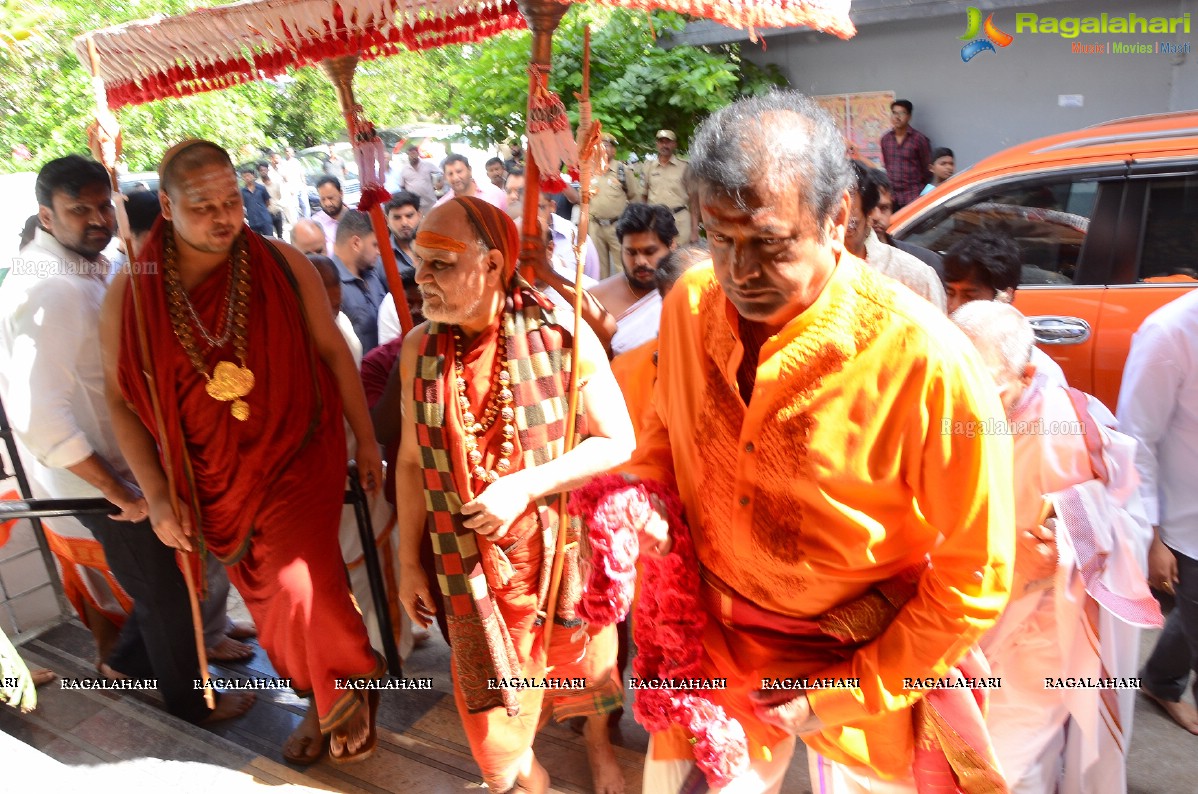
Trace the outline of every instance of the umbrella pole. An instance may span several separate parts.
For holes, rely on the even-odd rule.
[[[529,106],[526,118],[531,116],[532,102],[541,79],[547,80],[551,63],[553,34],[568,7],[553,0],[518,0],[518,5],[532,32],[531,64],[535,69],[530,70]],[[522,210],[522,233],[526,239],[534,239],[540,234],[538,217],[540,173],[531,148],[525,147],[525,192]],[[552,636],[556,607],[564,564],[565,542],[568,526],[560,517],[565,515],[559,508],[559,524],[546,607],[546,621],[542,637],[542,645],[547,651]],[[566,422],[567,442],[569,441],[576,421],[577,361],[572,364],[572,388]],[[533,274],[529,272],[523,275],[532,284]],[[577,337],[575,337],[575,359],[577,352]],[[565,494],[560,496],[564,505]],[[580,282],[575,289],[582,289]],[[568,444],[563,451],[570,450]]]
[[[531,65],[538,68],[530,72],[529,83],[529,105],[525,121],[531,114],[531,102],[542,74],[547,81],[551,63],[553,34],[568,7],[554,0],[518,0],[518,5],[532,32]],[[528,238],[534,238],[539,234],[538,219],[540,169],[529,147],[525,147],[525,192],[522,219],[522,234]],[[534,276],[530,269],[522,274],[531,284]]]
[[[414,325],[407,303],[394,252],[391,246],[390,233],[382,204],[371,201],[369,213],[373,230],[379,245],[380,253],[389,290],[394,300],[403,335],[407,334]],[[324,60],[321,66],[334,85],[352,145],[358,135],[356,104],[352,84],[358,56],[348,55]]]

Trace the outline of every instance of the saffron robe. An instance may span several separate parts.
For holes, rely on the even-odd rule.
[[[623,703],[615,666],[617,645],[615,626],[585,626],[573,615],[579,596],[576,556],[569,543],[550,648],[545,648],[542,639],[557,512],[554,497],[534,500],[497,545],[461,526],[460,507],[484,489],[471,475],[465,452],[462,412],[452,386],[456,353],[451,329],[433,322],[421,342],[414,389],[417,434],[425,463],[425,491],[438,577],[449,626],[455,699],[474,758],[489,786],[504,791],[514,783],[518,763],[532,745],[542,708],[548,699],[557,719],[611,713]],[[520,281],[503,315],[517,433],[509,473],[560,455],[565,425],[567,383],[575,358],[572,341],[543,297]],[[481,418],[494,382],[498,335],[498,321],[463,351],[465,395],[475,416]],[[484,468],[496,466],[503,422],[499,419],[477,438]],[[501,679],[543,680],[547,678],[585,680],[583,689],[507,687]],[[579,361],[580,385],[589,378],[594,365]],[[568,539],[576,539],[577,529],[572,526]]]
[[[144,320],[167,437],[160,439],[142,366],[131,284],[125,297],[119,364],[120,388],[160,447],[169,448],[182,510],[189,508],[207,549],[225,563],[258,628],[259,639],[280,677],[291,679],[298,693],[314,695],[322,732],[329,733],[347,720],[362,701],[353,690],[336,689],[335,679],[374,677],[382,672],[382,660],[371,650],[363,623],[350,597],[338,542],[346,473],[346,444],[340,396],[333,374],[317,355],[297,289],[285,264],[260,236],[243,227],[249,247],[250,287],[247,327],[247,366],[255,375],[254,389],[245,397],[251,412],[246,422],[231,417],[230,404],[212,399],[172,330],[164,281],[157,267],[138,273]],[[189,298],[208,330],[218,328],[232,268],[220,268],[189,292]],[[159,220],[141,254],[146,262],[161,262],[162,236],[170,226]],[[219,361],[236,359],[230,344],[203,353],[208,373]]]
[[[818,299],[763,345],[749,405],[741,399],[735,376],[743,354],[735,312],[707,264],[688,271],[665,299],[656,390],[628,474],[676,485],[682,499],[701,567],[738,596],[770,612],[801,619],[821,615],[925,560],[931,562],[907,604],[880,634],[839,663],[811,658],[795,663],[773,642],[727,627],[710,610],[704,634],[703,674],[728,680],[728,689],[712,695],[745,729],[754,759],[787,737],[781,730],[756,719],[748,695],[765,677],[860,678],[860,688],[808,690],[809,702],[826,728],[802,737],[809,746],[838,763],[865,769],[882,779],[909,776],[915,748],[910,708],[924,693],[906,688],[904,678],[939,676],[960,660],[1000,613],[1009,592],[1014,544],[1010,439],[966,430],[1003,416],[991,379],[969,341],[934,307],[845,253]],[[660,757],[687,757],[688,747],[656,742]]]

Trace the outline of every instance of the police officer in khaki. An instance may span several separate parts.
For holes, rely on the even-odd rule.
[[[656,140],[658,156],[656,161],[646,163],[643,169],[643,199],[650,204],[662,204],[669,208],[674,215],[679,234],[677,240],[679,247],[698,239],[698,216],[692,209],[684,183],[687,166],[686,161],[674,156],[677,149],[677,138],[673,130],[662,130],[657,131]]]
[[[616,138],[609,133],[604,133],[602,139],[607,155],[608,167],[606,172],[592,178],[593,195],[590,202],[590,224],[589,233],[598,251],[602,278],[606,278],[619,271],[622,265],[620,244],[615,233],[615,225],[627,205],[640,199],[641,191],[638,179],[633,169],[625,164],[616,160]]]

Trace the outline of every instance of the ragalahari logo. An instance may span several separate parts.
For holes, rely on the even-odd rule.
[[[999,29],[993,22],[993,14],[987,15],[984,26],[981,21],[982,17],[981,10],[970,6],[967,10],[967,31],[958,39],[967,42],[962,48],[961,55],[963,62],[968,62],[983,51],[997,52],[994,46],[1005,47],[1012,43],[1013,37]],[[978,38],[979,31],[983,31],[986,37]]]

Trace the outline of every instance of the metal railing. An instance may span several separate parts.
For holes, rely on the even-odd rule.
[[[6,562],[39,552],[49,580],[19,593],[9,593],[0,577],[0,604],[8,611],[14,625],[19,625],[11,606],[12,601],[47,587],[52,587],[59,607],[60,618],[65,619],[74,612],[66,596],[40,519],[46,518],[113,513],[116,507],[103,498],[71,499],[38,499],[33,497],[6,412],[0,400],[0,434],[3,438],[12,472],[3,472],[3,479],[15,478],[21,499],[0,501],[0,523],[27,518],[31,523],[38,547],[7,558]],[[401,675],[401,664],[395,640],[367,497],[359,481],[356,464],[351,462],[349,469],[349,487],[344,496],[344,504],[352,505],[363,549],[364,560],[383,649],[389,672],[396,677]],[[17,637],[25,636],[26,631],[18,631]]]

